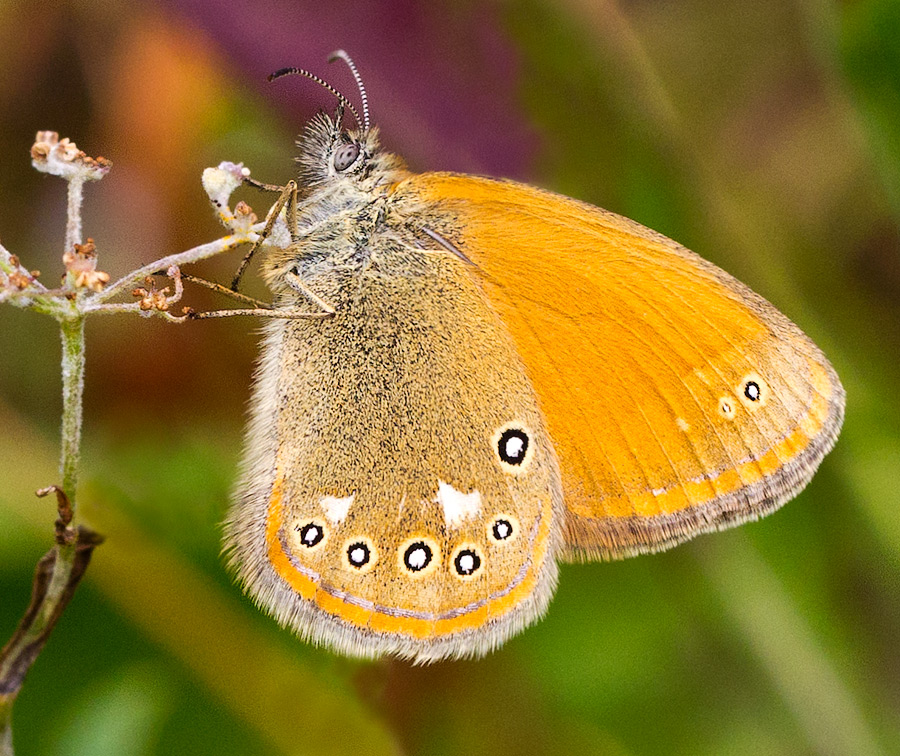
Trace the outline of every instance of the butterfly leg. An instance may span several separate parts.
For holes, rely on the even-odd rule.
[[[273,309],[272,305],[252,297],[245,295],[221,284],[188,274],[181,273],[182,280],[202,286],[218,293],[254,307],[258,309]]]
[[[326,311],[310,313],[268,308],[242,308],[230,310],[219,310],[196,312],[186,307],[186,314],[190,320],[194,320],[243,316],[286,319],[320,319],[334,316],[334,311],[331,307]]]
[[[293,289],[321,308],[322,312],[314,314],[317,317],[330,317],[334,315],[335,311],[334,307],[318,296],[312,290],[307,287],[300,276],[292,271],[285,275],[285,282]]]
[[[243,177],[243,183],[256,189],[263,191],[276,192],[280,193],[284,191],[285,187],[258,181],[249,177]]]
[[[217,310],[198,313],[186,308],[186,313],[190,319],[194,320],[238,316],[248,316],[291,319],[316,319],[333,317],[335,313],[334,307],[329,304],[309,289],[303,282],[300,276],[290,271],[284,278],[290,287],[318,306],[321,311],[310,313],[276,309],[267,304],[228,289],[218,284],[200,279],[188,279],[246,303],[258,305],[254,307],[229,310]]]
[[[292,241],[296,234],[296,218],[291,219],[291,211],[296,212],[297,200],[297,184],[292,180],[282,189],[280,195],[269,212],[265,226],[241,262],[233,279],[231,287],[232,291],[236,291],[244,271],[255,253],[270,235],[279,215],[284,207],[288,203],[288,223],[291,230]],[[271,185],[259,185],[267,187]]]
[[[321,298],[308,288],[299,275],[295,271],[290,271],[285,274],[285,282],[294,290],[321,308],[322,312],[318,317],[329,317],[334,315],[335,311],[334,307]],[[286,215],[289,233],[293,244],[299,242],[301,238],[297,223],[297,185],[292,181],[287,184],[292,190],[286,201],[287,205]]]
[[[291,287],[301,293],[320,307],[322,311],[310,313],[276,309],[272,305],[232,290],[220,284],[185,274],[181,274],[183,279],[207,288],[251,306],[246,308],[197,312],[189,308],[185,310],[186,315],[193,320],[229,317],[236,316],[248,316],[291,319],[311,319],[332,317],[335,309],[329,305],[305,287],[296,274],[289,274],[288,282]]]

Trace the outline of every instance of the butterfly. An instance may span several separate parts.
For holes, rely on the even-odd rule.
[[[283,209],[292,236],[289,246],[266,245],[261,270],[278,309],[294,315],[265,323],[240,480],[224,529],[229,563],[246,591],[273,617],[307,639],[354,656],[392,655],[420,662],[485,654],[543,615],[554,593],[559,561],[621,558],[666,549],[693,537],[765,516],[801,491],[835,442],[843,419],[845,393],[824,354],[784,315],[733,277],[675,242],[625,218],[576,200],[516,182],[450,173],[413,173],[380,145],[358,71],[341,50],[360,88],[363,115],[335,88],[303,69],[284,69],[274,75],[303,74],[328,88],[340,102],[334,117],[320,111],[299,136],[298,178],[283,189],[270,221]],[[348,109],[357,123],[343,126]]]

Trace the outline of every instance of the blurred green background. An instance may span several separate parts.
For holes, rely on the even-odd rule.
[[[333,101],[313,84],[296,78],[267,86],[264,75],[287,64],[311,68],[352,94],[352,78],[324,60],[332,48],[346,47],[361,69],[385,143],[418,170],[447,169],[520,178],[608,207],[677,239],[744,280],[794,319],[827,352],[848,389],[848,414],[840,441],[804,494],[769,519],[656,555],[619,563],[565,566],[549,616],[486,659],[416,668],[396,662],[359,663],[302,644],[254,609],[231,583],[219,558],[219,527],[233,482],[256,347],[255,324],[238,320],[176,326],[135,317],[96,318],[88,325],[88,363],[81,513],[107,540],[22,691],[14,716],[19,756],[193,754],[900,754],[900,222],[900,4],[894,0],[744,0],[453,2],[297,2],[21,0],[0,5],[0,238],[51,283],[61,271],[65,185],[30,169],[28,150],[37,129],[53,129],[115,163],[108,178],[87,190],[84,234],[97,240],[101,269],[117,274],[220,235],[199,183],[201,170],[222,160],[243,161],[260,180],[284,183],[292,174],[293,137],[305,119]],[[32,491],[56,481],[59,412],[58,335],[53,321],[6,306],[0,310],[0,641],[9,638],[28,601],[32,568],[51,541],[52,505]],[[227,281],[238,254],[197,271]],[[262,213],[265,202],[250,191],[242,196]],[[196,307],[216,304],[193,292]]]

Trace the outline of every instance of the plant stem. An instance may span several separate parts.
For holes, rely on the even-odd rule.
[[[76,492],[81,433],[85,358],[84,315],[73,309],[73,315],[61,320],[62,352],[61,366],[63,398],[61,468],[62,487],[56,492],[60,517],[56,525],[56,546],[41,559],[35,572],[31,603],[13,637],[0,654],[0,756],[13,756],[11,726],[12,708],[28,670],[39,654],[77,586],[86,568],[93,550],[100,540],[94,533],[85,528],[74,529],[71,525]]]
[[[84,177],[72,177],[68,182],[68,206],[64,253],[72,250],[76,244],[82,243],[82,233],[81,210],[83,198]]]
[[[74,508],[75,504],[82,426],[84,376],[85,363],[84,316],[79,314],[76,318],[61,321],[62,353],[61,365],[63,402],[62,425],[62,440],[60,470],[62,481],[61,486],[68,496]]]

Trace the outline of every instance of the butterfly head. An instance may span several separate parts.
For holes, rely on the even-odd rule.
[[[333,118],[322,110],[308,122],[297,143],[300,150],[297,160],[300,165],[299,186],[308,193],[329,185],[357,186],[366,192],[383,181],[383,176],[389,171],[403,167],[401,159],[380,149],[377,129],[370,126],[367,95],[361,78],[351,58],[341,49],[331,54],[329,61],[343,60],[352,72],[358,87],[362,109],[362,115],[347,97],[320,77],[304,69],[294,68],[282,69],[268,76],[270,81],[283,76],[295,74],[311,79],[330,92],[338,99],[338,107]],[[348,110],[356,122],[353,128],[344,127],[344,116]]]
[[[299,186],[306,191],[314,191],[323,187],[341,184],[367,191],[382,180],[386,173],[403,167],[402,162],[397,156],[383,150],[380,145],[377,128],[358,125],[354,128],[345,128],[343,122],[345,108],[339,105],[333,117],[321,111],[307,123],[297,142],[299,153],[296,159],[299,165]]]

